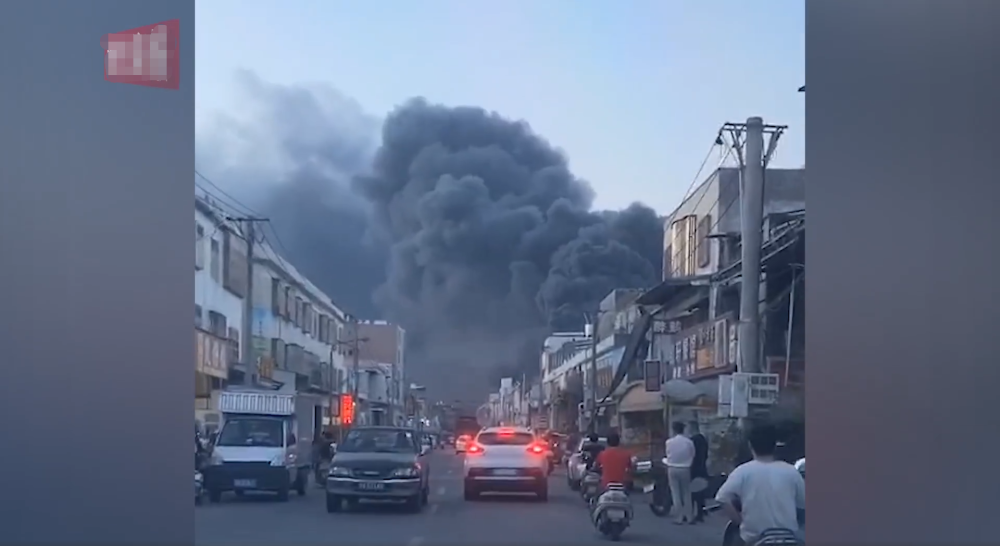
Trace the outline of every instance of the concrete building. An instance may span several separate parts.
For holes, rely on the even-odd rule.
[[[720,168],[715,171],[690,194],[665,221],[663,279],[711,274],[739,259],[740,209],[740,170],[736,168]],[[764,216],[805,209],[805,169],[766,169],[764,186]]]
[[[359,340],[359,359],[363,362],[378,363],[379,369],[385,372],[378,372],[386,382],[387,398],[382,409],[385,413],[386,423],[402,424],[404,420],[404,393],[406,384],[405,375],[406,339],[405,330],[400,326],[383,321],[359,321],[357,325],[357,336]]]
[[[230,366],[241,360],[240,345],[244,312],[246,253],[245,243],[238,237],[235,227],[226,221],[216,206],[206,199],[195,200],[195,420],[211,430],[218,426],[220,415],[216,412],[218,393],[228,385]]]
[[[393,399],[393,366],[389,364],[373,361],[359,361],[359,371],[358,406],[357,423],[363,425],[378,425],[401,424],[403,420],[402,412],[394,412],[392,407]]]
[[[324,427],[335,427],[339,425],[338,404],[332,400],[336,394],[347,391],[346,350],[339,341],[346,324],[345,313],[334,304],[331,299],[308,280],[266,243],[255,245],[254,262],[253,306],[252,329],[254,353],[252,357],[257,364],[261,381],[273,380],[273,370],[284,370],[294,374],[296,393],[314,398],[314,420],[312,427],[315,433]],[[246,366],[241,366],[238,371],[246,373]]]

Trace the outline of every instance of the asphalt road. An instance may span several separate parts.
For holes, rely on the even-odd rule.
[[[279,503],[268,496],[248,496],[240,499],[226,494],[221,504],[195,507],[196,543],[204,546],[281,544],[312,545],[338,543],[406,546],[469,545],[523,545],[592,544],[608,542],[590,524],[587,511],[579,495],[568,489],[564,475],[559,470],[551,477],[549,502],[541,503],[528,496],[487,497],[475,502],[465,502],[462,496],[461,457],[443,449],[430,454],[432,491],[429,505],[420,514],[411,514],[393,506],[366,505],[357,511],[334,514],[326,514],[323,491],[311,483],[307,497],[292,496],[289,502]],[[716,519],[700,525],[675,525],[668,519],[655,517],[640,499],[636,499],[635,519],[622,538],[625,544],[688,545],[710,546],[721,543],[722,523]]]

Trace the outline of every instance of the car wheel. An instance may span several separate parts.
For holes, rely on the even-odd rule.
[[[540,502],[548,502],[548,483],[541,483],[536,491],[537,500]]]
[[[208,494],[209,500],[212,504],[221,502],[222,492],[217,490],[209,490]]]
[[[430,489],[428,485],[427,487],[426,487],[422,490],[421,495],[421,502],[426,506],[429,502]]]
[[[423,493],[419,493],[408,499],[407,498],[406,505],[407,511],[413,513],[417,513],[421,512],[424,506],[424,497]]]
[[[465,484],[463,491],[463,496],[465,501],[475,501],[480,498],[480,494],[475,488],[468,484]]]
[[[277,500],[280,502],[286,502],[289,500],[290,486],[285,486],[277,491]]]
[[[342,499],[336,495],[326,494],[326,509],[327,513],[336,513],[341,511],[342,505]]]

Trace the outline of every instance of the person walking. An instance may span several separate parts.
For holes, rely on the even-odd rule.
[[[685,427],[684,423],[674,422],[672,426],[672,436],[665,442],[665,453],[668,481],[671,493],[675,515],[674,523],[678,524],[693,523],[694,515],[692,510],[691,479],[691,469],[695,456],[695,447],[693,441],[684,435]]]
[[[688,431],[690,439],[694,446],[695,452],[691,467],[691,475],[692,481],[698,479],[703,480],[707,486],[709,475],[707,466],[709,446],[707,439],[699,430],[699,425],[696,421],[692,421],[689,425]],[[697,523],[703,522],[705,517],[705,490],[692,491],[694,522]]]

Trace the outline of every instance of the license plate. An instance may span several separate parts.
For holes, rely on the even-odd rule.
[[[504,476],[515,476],[519,473],[514,469],[497,469],[493,471],[493,475]]]
[[[655,484],[648,484],[643,486],[643,492],[645,493],[649,493],[653,492],[655,488]]]
[[[234,487],[239,488],[243,488],[247,489],[256,487],[257,483],[255,479],[235,479],[234,482]]]
[[[606,514],[607,518],[612,521],[622,521],[625,517],[625,511],[616,509],[609,509]]]
[[[361,482],[357,485],[359,490],[370,491],[380,491],[385,489],[385,484],[381,482]]]

